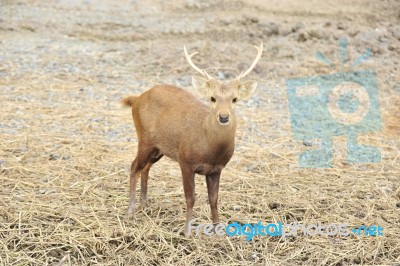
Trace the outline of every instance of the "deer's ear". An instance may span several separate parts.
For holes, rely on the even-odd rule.
[[[245,100],[250,98],[253,94],[257,86],[257,82],[252,80],[250,80],[241,83],[238,88],[238,98],[242,100]]]
[[[192,76],[192,85],[194,89],[199,95],[207,97],[208,96],[211,94],[211,90],[209,82],[209,80],[205,78],[198,76],[194,75],[196,76]]]

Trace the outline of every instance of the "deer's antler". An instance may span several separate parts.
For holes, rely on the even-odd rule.
[[[254,46],[257,50],[258,52],[256,57],[252,64],[245,72],[241,72],[237,78],[235,78],[239,80],[249,74],[253,69],[256,65],[261,57],[263,50],[263,44],[262,41],[260,47]]]
[[[198,68],[192,61],[191,59],[192,57],[193,56],[199,52],[195,52],[189,55],[187,51],[185,45],[184,48],[185,57],[188,62],[191,66],[193,68],[198,72],[204,77],[205,77],[210,80],[211,79],[213,79],[213,77],[211,76],[203,69]]]

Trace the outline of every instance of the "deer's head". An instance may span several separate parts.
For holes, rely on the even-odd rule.
[[[184,48],[185,56],[189,64],[201,75],[194,75],[192,78],[192,83],[193,87],[197,93],[205,97],[210,103],[211,112],[220,125],[225,126],[229,124],[234,114],[234,109],[237,101],[250,98],[254,92],[257,86],[257,82],[252,80],[242,81],[243,78],[251,72],[261,57],[263,49],[263,43],[258,47],[255,46],[258,52],[256,58],[248,69],[232,80],[226,82],[222,82],[209,75],[204,69],[200,69],[193,63],[191,59],[193,55],[197,54],[197,52],[188,55],[185,45]]]

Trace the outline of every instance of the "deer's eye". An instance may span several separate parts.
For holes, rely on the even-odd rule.
[[[215,103],[216,101],[217,100],[213,97],[211,97],[211,102]]]
[[[232,102],[235,103],[237,102],[237,98],[235,98],[237,97],[233,98]]]

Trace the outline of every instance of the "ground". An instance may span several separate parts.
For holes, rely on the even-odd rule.
[[[400,262],[400,118],[399,114],[400,98],[400,4],[397,0],[265,1],[190,0],[182,1],[146,1],[66,0],[52,1],[2,0],[0,8],[0,265],[215,265],[255,264],[260,265],[339,265],[370,264],[393,265]],[[249,242],[242,237],[193,236],[188,239],[182,236],[185,214],[185,205],[178,163],[163,158],[150,172],[149,189],[150,205],[142,210],[138,209],[136,222],[127,216],[129,167],[137,149],[137,141],[129,109],[122,108],[119,101],[125,95],[142,93],[156,84],[172,84],[191,91],[191,76],[194,72],[183,57],[183,44],[191,51],[200,51],[192,60],[220,79],[228,80],[247,68],[257,53],[253,46],[263,41],[265,54],[249,77],[258,81],[259,85],[253,99],[237,104],[239,122],[235,154],[223,172],[220,187],[219,209],[221,222],[262,223],[345,223],[353,226],[378,225],[384,228],[382,236],[338,236],[256,237]],[[334,162],[330,169],[301,168],[298,163],[298,154],[317,144],[295,140],[292,134],[285,79],[334,73],[339,70],[371,69],[377,74],[382,130],[359,136],[359,142],[378,147],[382,154],[382,162],[367,164],[350,164],[346,162],[346,137],[334,137]],[[210,214],[204,177],[198,176],[196,180],[196,201],[194,213],[198,223],[210,223]],[[344,66],[340,65],[339,41],[348,39],[348,54]],[[372,57],[354,68],[349,64],[370,48]],[[337,64],[335,70],[315,58],[318,50]]]

